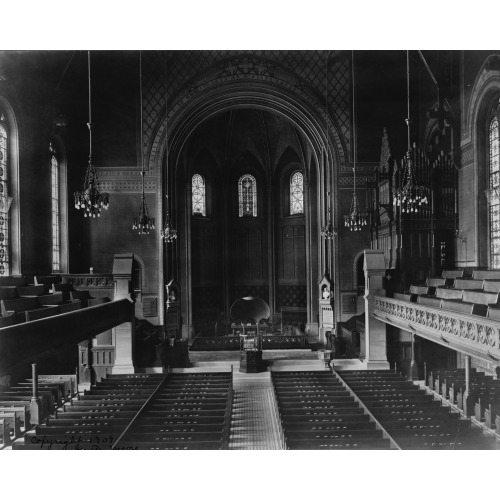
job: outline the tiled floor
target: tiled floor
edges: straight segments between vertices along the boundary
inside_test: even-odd
[[[279,437],[279,424],[274,409],[273,393],[271,384],[270,373],[266,372],[257,374],[242,374],[235,372],[233,381],[234,389],[234,398],[229,445],[229,449],[236,450],[275,450],[282,449]]]

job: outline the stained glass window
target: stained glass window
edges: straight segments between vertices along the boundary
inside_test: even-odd
[[[252,175],[246,174],[239,178],[238,186],[239,217],[257,217],[257,186],[256,179]]]
[[[195,174],[192,178],[192,211],[193,215],[199,215],[206,216],[206,198],[205,181],[203,177],[199,174]]]
[[[498,117],[494,116],[490,123],[489,132],[489,164],[490,190],[497,190],[500,188],[499,153],[499,147],[500,143],[499,136],[499,124]],[[498,196],[492,196],[490,208],[490,267],[495,268],[500,268],[500,208]]]
[[[59,163],[57,158],[57,154],[52,144],[50,144],[51,162],[51,179],[52,201],[52,269],[54,273],[60,271],[60,224],[59,201]]]
[[[303,176],[300,171],[296,171],[291,175],[290,180],[290,215],[299,214],[304,214],[303,201]]]
[[[1,114],[0,121],[0,276],[5,276],[9,275],[9,256],[10,258],[8,235],[9,237],[8,215],[9,205],[7,185],[8,175],[8,133],[6,128],[2,122],[4,117]]]

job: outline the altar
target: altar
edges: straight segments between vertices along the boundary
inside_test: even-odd
[[[265,333],[267,326],[267,321],[270,315],[270,309],[267,303],[260,299],[252,297],[244,297],[235,301],[231,307],[230,313],[232,322],[231,327],[233,335],[238,335],[240,339],[240,372],[247,373],[256,373],[262,371],[264,367],[262,360],[262,334]]]

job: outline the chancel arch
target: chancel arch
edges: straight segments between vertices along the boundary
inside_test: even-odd
[[[264,267],[252,278],[263,282],[253,284],[252,293],[264,297],[271,304],[273,312],[277,312],[279,291],[277,283],[276,264],[278,241],[276,237],[275,215],[284,209],[284,202],[290,203],[290,183],[292,174],[299,171],[303,188],[302,196],[303,212],[292,216],[303,221],[301,228],[297,228],[301,241],[296,250],[299,261],[308,263],[299,267],[300,280],[304,281],[303,293],[293,295],[300,297],[307,328],[317,333],[317,293],[316,286],[320,271],[325,267],[325,258],[330,261],[328,268],[334,269],[333,252],[326,253],[319,234],[319,220],[326,201],[326,191],[333,191],[339,166],[343,164],[343,148],[339,151],[335,145],[341,144],[337,129],[330,117],[326,120],[331,136],[325,141],[325,115],[321,106],[300,108],[301,98],[292,103],[281,98],[269,100],[265,90],[259,86],[255,93],[232,92],[223,99],[207,102],[207,110],[199,102],[197,108],[184,110],[184,120],[173,114],[169,120],[171,133],[169,137],[169,173],[163,172],[162,185],[169,190],[167,178],[178,187],[177,193],[186,192],[186,151],[193,147],[200,149],[199,131],[206,127],[213,133],[212,120],[226,123],[220,137],[211,137],[210,149],[219,144],[218,151],[214,153],[223,179],[228,168],[228,189],[233,186],[233,192],[219,198],[217,190],[227,183],[213,184],[213,198],[219,203],[230,200],[230,206],[237,202],[237,181],[246,171],[240,166],[253,157],[254,161],[247,173],[255,176],[257,189],[257,217],[253,223],[259,227],[247,234],[247,249],[251,241],[263,249],[263,254],[252,252],[254,262],[264,262]],[[179,258],[176,264],[180,282],[188,284],[194,277],[189,275],[187,263],[194,249],[192,236],[184,238],[180,237],[176,249],[165,248],[166,252],[178,252]],[[218,308],[219,312],[228,310],[234,297],[242,291],[239,284],[232,287],[230,268],[224,255],[222,304]],[[286,129],[290,145],[295,149],[293,163],[288,165],[288,177],[285,182],[280,157],[285,149],[277,125]],[[187,322],[183,325],[183,337],[193,335],[193,316],[195,296],[190,292],[181,306]],[[283,192],[275,201],[270,195],[274,192],[277,176],[281,176],[279,183]],[[218,244],[230,251],[231,243],[226,241],[228,231],[223,231]],[[255,123],[256,134],[247,134],[249,123]],[[306,165],[300,158],[306,150],[311,159]],[[247,116],[246,128],[237,123],[241,116]],[[226,221],[226,228],[235,230],[234,219]],[[175,209],[183,211],[187,203],[180,200]],[[189,182],[190,188],[194,170],[190,168]],[[334,215],[337,201],[333,196],[332,201]],[[228,206],[227,215],[234,214],[234,209]],[[157,147],[165,146],[159,136]],[[187,221],[187,217],[179,215],[182,224]],[[149,160],[155,163],[155,151]],[[195,116],[202,121],[194,125]],[[229,230],[229,238],[236,238],[233,234]],[[328,175],[319,174],[329,169]],[[158,133],[163,132],[160,124]]]

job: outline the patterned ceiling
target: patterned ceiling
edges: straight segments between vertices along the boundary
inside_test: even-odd
[[[144,91],[143,95],[144,127],[144,147],[149,150],[157,127],[164,113],[167,98],[169,107],[183,93],[196,90],[197,85],[207,73],[217,70],[222,75],[235,70],[258,72],[286,71],[295,77],[297,88],[306,90],[314,95],[318,104],[324,106],[327,98],[330,110],[340,127],[345,143],[349,146],[350,134],[349,92],[350,74],[350,61],[348,56],[340,51],[250,51],[223,50],[219,51],[190,51],[146,52],[144,58]],[[326,91],[327,79],[325,75],[328,55],[328,95]],[[166,79],[168,91],[166,95],[165,86]]]

